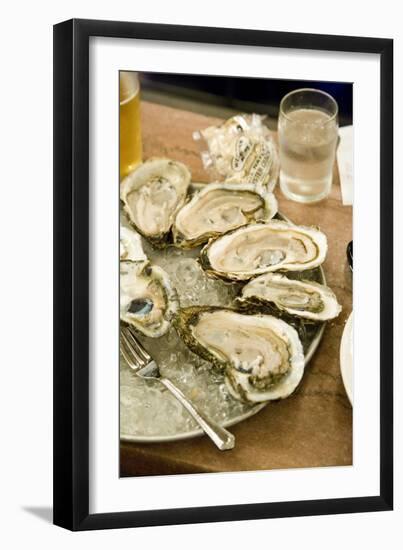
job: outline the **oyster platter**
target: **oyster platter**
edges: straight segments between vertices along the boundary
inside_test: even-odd
[[[243,167],[244,182],[229,175],[225,181],[193,184],[189,169],[182,163],[166,158],[151,158],[140,165],[121,182],[120,275],[120,320],[135,330],[139,340],[158,364],[162,375],[172,380],[192,402],[221,425],[230,426],[258,412],[271,401],[287,398],[295,391],[303,378],[305,369],[319,342],[327,320],[337,317],[341,308],[333,291],[327,286],[322,266],[327,254],[327,237],[319,228],[295,225],[279,213],[273,189],[276,180],[252,181]],[[202,431],[178,401],[156,380],[146,380],[136,376],[120,356],[120,433],[123,440],[139,442],[171,441],[201,435]],[[273,158],[269,166],[275,167]]]

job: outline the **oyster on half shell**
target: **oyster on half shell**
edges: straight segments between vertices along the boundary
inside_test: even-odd
[[[279,310],[283,310],[292,315],[315,321],[324,321],[335,318],[339,315],[341,308],[333,291],[327,286],[311,281],[296,280],[290,279],[284,275],[277,273],[267,273],[249,281],[243,288],[240,297],[236,300],[241,304],[274,304]]]
[[[121,182],[120,195],[124,209],[130,221],[141,234],[156,245],[161,244],[169,233],[177,211],[184,203],[191,178],[191,174],[185,165],[179,162],[162,158],[151,158],[140,165]]]
[[[188,347],[195,353],[219,367],[225,370],[225,378],[229,391],[235,398],[253,403],[285,398],[295,390],[302,378],[305,364],[302,345],[296,330],[283,321],[270,315],[241,313],[231,309],[205,306],[181,309],[175,321],[175,325],[180,335]]]
[[[272,220],[266,223],[252,223],[228,232],[209,242],[202,250],[200,254],[200,262],[202,266],[209,275],[230,280],[246,280],[264,273],[278,271],[300,271],[310,269],[321,265],[325,259],[327,252],[327,238],[318,228],[299,226],[277,220]]]
[[[179,307],[179,302],[176,290],[172,285],[168,276],[163,269],[146,261],[120,261],[120,319],[129,324],[145,335],[151,337],[159,337],[166,333]]]
[[[140,235],[136,232],[120,224],[120,261],[125,260],[136,261],[138,262],[143,261],[147,262],[148,260],[143,250],[141,239]]]
[[[263,190],[259,192],[253,184],[244,184],[215,183],[206,185],[204,189],[196,193],[178,212],[172,229],[174,244],[183,248],[191,248],[203,243],[214,237],[252,221],[266,221],[272,218],[277,212],[277,202],[274,194]]]

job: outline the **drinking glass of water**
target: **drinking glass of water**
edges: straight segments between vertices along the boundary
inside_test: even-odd
[[[278,127],[280,158],[280,187],[286,197],[299,202],[315,202],[324,198],[330,193],[338,134],[338,105],[332,96],[319,90],[306,88],[292,91],[281,100]]]

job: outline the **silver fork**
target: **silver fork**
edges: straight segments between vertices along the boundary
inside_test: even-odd
[[[130,327],[121,325],[120,332],[120,347],[122,354],[129,366],[139,376],[146,379],[156,379],[168,389],[181,403],[220,450],[229,450],[235,447],[235,439],[234,435],[209,418],[193,404],[188,399],[174,384],[171,380],[161,376],[158,365],[152,358],[136,338]]]

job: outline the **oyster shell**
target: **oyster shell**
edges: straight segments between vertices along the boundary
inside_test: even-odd
[[[166,333],[179,307],[179,302],[176,290],[172,285],[166,272],[158,266],[152,265],[147,261],[120,261],[120,319],[129,324],[145,335],[151,337],[159,337]]]
[[[241,294],[237,301],[242,304],[249,303],[266,304],[270,303],[275,305],[278,309],[286,312],[292,315],[315,321],[325,321],[337,317],[341,311],[341,307],[338,303],[335,295],[329,287],[312,281],[304,281],[290,279],[283,275],[276,273],[267,273],[249,281],[242,289]]]
[[[252,403],[284,398],[291,394],[298,385],[303,375],[305,364],[302,345],[295,329],[283,321],[269,315],[241,313],[231,309],[205,306],[186,308],[180,311],[175,321],[175,325],[180,335],[188,347],[195,353],[219,367],[225,370],[225,380],[230,392],[235,398]]]
[[[327,254],[327,238],[318,228],[299,226],[277,220],[272,220],[267,223],[252,223],[228,232],[207,244],[200,253],[200,261],[203,268],[212,276],[232,280],[247,280],[253,277],[264,273],[276,271],[300,271],[313,268],[322,264]]]
[[[120,260],[141,261],[147,261],[147,257],[144,252],[143,249],[140,235],[134,231],[126,227],[121,225],[120,228]]]
[[[196,193],[178,212],[172,229],[174,244],[186,248],[191,248],[206,242],[211,238],[243,225],[249,222],[261,220],[265,221],[270,219],[277,213],[277,202],[274,195],[266,191],[257,191],[255,186],[251,184],[230,184],[216,183],[206,185],[204,189]]]
[[[177,211],[184,203],[191,178],[191,174],[185,165],[176,161],[160,158],[151,158],[139,166],[122,181],[120,194],[124,209],[128,216],[130,221],[141,234],[157,245],[162,243],[169,233]]]

